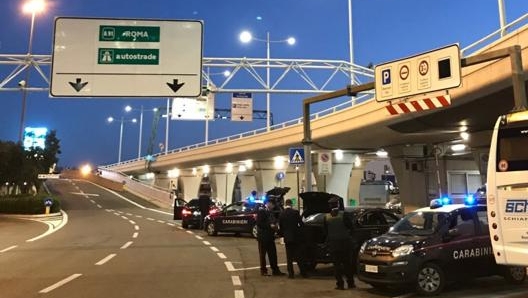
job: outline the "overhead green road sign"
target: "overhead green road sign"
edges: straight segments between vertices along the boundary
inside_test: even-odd
[[[59,17],[55,19],[50,87],[50,97],[147,97],[152,98],[183,97],[192,98],[202,95],[203,22],[196,20],[113,19],[98,18]]]
[[[99,41],[111,41],[134,42],[160,42],[160,26],[123,26],[103,25],[99,25]]]
[[[125,64],[148,65],[159,65],[159,49],[131,49],[109,48],[100,48],[98,58],[98,64]]]

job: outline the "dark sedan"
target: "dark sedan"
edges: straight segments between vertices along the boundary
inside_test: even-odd
[[[192,199],[184,205],[181,218],[182,222],[182,227],[187,229],[190,225],[197,228],[201,228],[203,223],[204,217],[208,215],[211,210],[215,210],[216,206],[213,200],[207,197],[198,198]]]
[[[319,263],[331,263],[329,251],[325,242],[326,238],[326,233],[324,229],[324,217],[330,210],[328,206],[328,200],[335,195],[321,192],[301,193],[305,208],[303,215],[304,226],[303,229],[305,239],[304,256],[304,260],[308,268],[314,268]],[[354,255],[354,260],[362,243],[367,240],[385,233],[393,225],[399,220],[399,217],[389,210],[378,208],[342,207],[345,213],[344,215],[350,218],[355,228],[350,232],[356,246],[350,253]]]
[[[263,202],[247,201],[243,201],[241,202],[236,202],[227,206],[220,210],[216,210],[205,217],[204,227],[208,235],[215,236],[220,232],[231,232],[236,234],[245,233],[250,233],[253,237],[257,237],[256,220],[257,210],[264,207]]]

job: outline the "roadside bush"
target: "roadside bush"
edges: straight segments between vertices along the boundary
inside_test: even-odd
[[[11,214],[44,214],[45,210],[44,199],[49,197],[53,200],[53,204],[50,209],[50,213],[56,213],[61,211],[60,202],[57,198],[50,195],[44,194],[39,194],[36,196],[23,195],[11,196],[0,196],[0,213]]]

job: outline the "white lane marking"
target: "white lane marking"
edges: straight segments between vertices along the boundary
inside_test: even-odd
[[[159,220],[156,221],[159,223],[165,223],[165,221]]]
[[[213,246],[211,246],[210,249],[214,252],[219,252],[219,249]]]
[[[130,213],[126,213],[126,215],[131,216],[132,216],[134,215]]]
[[[187,230],[186,232],[190,234],[194,234],[194,232]]]
[[[133,245],[133,241],[130,241],[126,243],[119,249],[124,249],[128,248],[132,243]]]
[[[130,223],[134,225],[137,223],[132,220],[129,220]]]
[[[209,246],[211,245],[211,243],[207,241],[203,241],[203,244]]]
[[[112,212],[115,210],[111,209],[104,209],[108,212]]]
[[[225,262],[224,263],[228,271],[235,271],[235,269],[233,265],[232,266],[232,262],[227,261]]]
[[[242,290],[235,290],[234,293],[235,298],[244,298],[244,291]]]
[[[172,213],[154,209],[145,207],[137,203],[132,201],[121,195],[116,192],[109,189],[105,188],[90,181],[85,181],[95,186],[105,190],[124,200],[130,203],[131,204],[143,209],[167,215],[173,215]]]
[[[242,284],[239,276],[231,276],[232,280],[233,286],[241,286]]]
[[[97,205],[98,208],[102,208],[102,206],[98,204]]]
[[[407,298],[415,296],[415,293],[408,293],[400,296],[396,296],[392,298]]]
[[[3,253],[13,249],[17,247],[18,247],[18,245],[15,245],[11,246],[2,250],[0,250],[0,253]]]
[[[79,186],[75,186],[75,189],[79,190],[80,189]],[[75,185],[74,183],[73,185]]]
[[[227,257],[222,253],[217,253],[218,257],[222,259],[227,259]]]
[[[78,192],[70,192],[70,194],[79,195],[81,195],[85,197],[93,196],[94,197],[99,197],[99,194],[84,193],[82,190]]]
[[[119,213],[119,215],[123,214],[123,211],[117,211],[115,212]]]
[[[260,266],[256,266],[254,267],[238,268],[236,268],[232,267],[232,270],[229,270],[229,267],[228,270],[231,271],[240,271],[255,270],[260,269]],[[279,266],[285,266],[288,264],[284,263],[280,263],[280,264],[277,265]],[[230,261],[229,263],[231,263]]]
[[[172,226],[177,226],[173,223],[167,223],[167,225]]]
[[[203,240],[203,237],[196,235],[195,238],[200,239],[198,240]]]
[[[120,214],[116,212],[113,213],[115,214],[113,215],[120,216]]]
[[[183,230],[184,228],[180,226],[178,226],[178,229]]]
[[[137,238],[139,234],[138,232],[135,232],[132,237],[133,238]]]
[[[147,220],[152,221],[156,220],[152,218],[147,218]]]
[[[136,215],[137,218],[142,218],[144,217],[140,215]]]
[[[90,199],[90,202],[94,204],[96,204],[96,202],[94,200]]]
[[[127,220],[129,219],[125,216],[121,216],[121,218],[125,219],[123,220]]]
[[[38,292],[41,293],[47,293],[62,286],[67,283],[83,275],[78,273],[77,274],[73,274],[70,276],[48,287]]]
[[[137,225],[135,225],[134,228],[135,230],[139,230],[139,226]]]
[[[48,224],[48,230],[44,233],[40,235],[30,239],[26,240],[26,242],[32,242],[38,240],[47,236],[59,230],[65,226],[68,222],[68,216],[66,212],[62,210],[61,209],[62,216],[62,220],[60,224],[54,229],[53,230],[53,226],[49,223],[45,223]]]
[[[96,263],[94,264],[97,265],[102,265],[109,261],[110,260],[117,255],[115,254],[111,254],[109,255]]]

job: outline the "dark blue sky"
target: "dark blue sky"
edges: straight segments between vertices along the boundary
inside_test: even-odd
[[[293,47],[281,44],[272,44],[272,58],[286,58],[348,60],[348,21],[346,0],[191,0],[152,0],[148,1],[130,0],[49,0],[46,12],[36,18],[33,54],[51,54],[54,18],[59,16],[172,19],[195,19],[204,21],[204,57],[265,57],[265,43],[240,44],[238,34],[246,28],[262,39],[269,30],[272,39],[280,39],[292,35],[298,40]],[[497,0],[353,0],[353,24],[355,62],[360,65],[376,64],[404,57],[457,42],[464,47],[497,29],[500,25]],[[117,162],[119,123],[106,124],[107,116],[122,117],[124,105],[149,108],[165,106],[167,99],[88,99],[49,98],[47,92],[30,92],[27,101],[26,126],[44,126],[56,130],[62,149],[59,162],[61,166],[78,166],[86,161],[96,165]],[[21,12],[22,0],[1,0],[0,8],[0,54],[26,54],[28,46],[30,16]],[[0,92],[1,113],[0,140],[18,140],[22,92]],[[170,149],[204,141],[204,122],[170,121]],[[271,107],[276,124],[302,116],[302,95],[272,95]],[[233,123],[224,120],[210,123],[209,140],[266,126],[264,120],[255,120],[251,123]],[[137,158],[139,125],[126,124],[125,128],[122,159]],[[510,22],[528,12],[528,2],[524,0],[505,0],[507,20]],[[145,152],[152,126],[152,114],[145,112],[143,129],[143,152]],[[216,108],[229,108],[230,95],[217,95]],[[265,94],[254,95],[254,108],[265,110]],[[164,123],[160,123],[155,144],[164,141]],[[14,68],[0,65],[0,75],[2,79]],[[36,73],[31,72],[30,85],[41,82]]]

